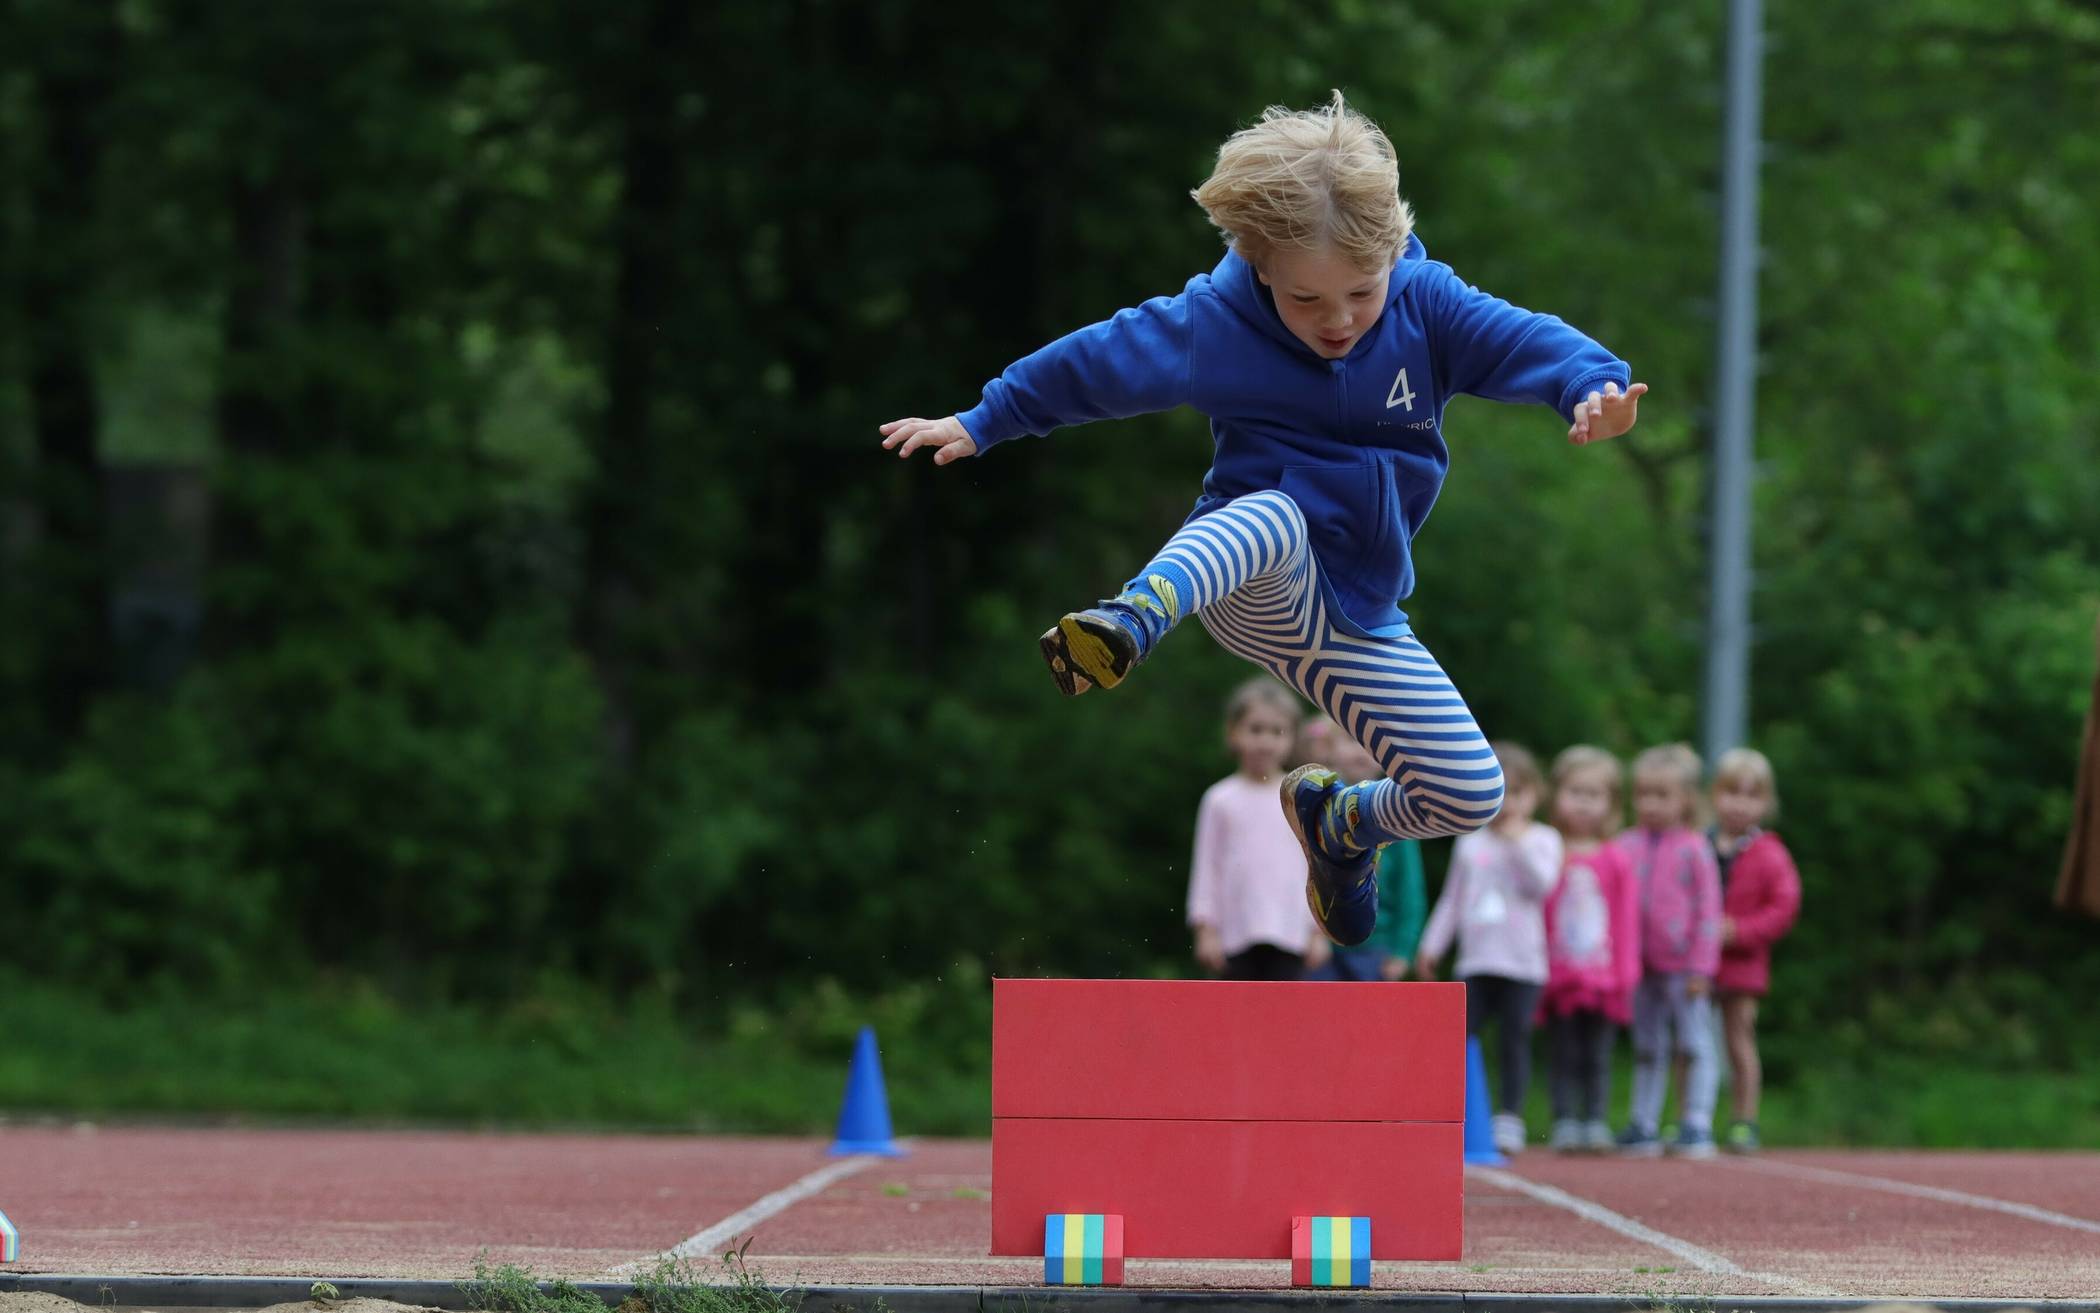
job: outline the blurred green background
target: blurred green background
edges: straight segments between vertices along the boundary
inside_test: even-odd
[[[1548,752],[1583,739],[1624,751],[1697,735],[1721,103],[1722,7],[1644,3],[1174,3],[1116,6],[505,0],[6,0],[0,7],[0,1094],[0,1109],[815,1129],[835,1110],[854,1026],[880,1025],[900,1132],[985,1131],[989,974],[1189,972],[1181,909],[1195,800],[1225,772],[1219,705],[1245,671],[1191,628],[1125,689],[1065,704],[1039,665],[1034,638],[1059,612],[1112,590],[1185,515],[1210,454],[1204,421],[1186,412],[1056,434],[941,471],[879,453],[878,421],[962,410],[1012,357],[1210,267],[1219,244],[1188,196],[1224,136],[1271,104],[1317,105],[1335,85],[1391,133],[1428,250],[1487,289],[1590,330],[1654,388],[1633,438],[1575,453],[1552,414],[1461,400],[1447,418],[1454,473],[1419,543],[1414,619],[1492,734]],[[2100,591],[2100,14],[2083,0],[1773,7],[1767,16],[1752,738],[1773,757],[1807,900],[1766,1007],[1774,1141],[2100,1145],[2100,927],[2052,911]]]

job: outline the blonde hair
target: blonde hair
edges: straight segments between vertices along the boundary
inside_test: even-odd
[[[1766,820],[1776,816],[1779,802],[1773,769],[1767,757],[1756,749],[1744,746],[1726,750],[1718,759],[1713,774],[1713,784],[1716,789],[1725,782],[1738,782],[1754,784],[1761,790],[1768,802]]]
[[[1489,744],[1503,772],[1506,794],[1528,788],[1536,795],[1542,791],[1543,781],[1535,756],[1519,744],[1503,741]]]
[[[1685,797],[1685,809],[1679,823],[1689,826],[1696,824],[1700,816],[1700,781],[1702,762],[1697,752],[1687,744],[1681,742],[1647,748],[1634,758],[1632,772],[1637,783],[1641,775],[1651,773],[1667,773],[1675,777]]]
[[[1606,750],[1592,745],[1575,745],[1565,749],[1557,755],[1551,767],[1550,778],[1554,797],[1575,775],[1594,769],[1600,769],[1606,773],[1611,810],[1605,821],[1605,835],[1609,835],[1618,829],[1623,802],[1624,768],[1618,757]]]
[[[1226,728],[1233,729],[1257,706],[1265,706],[1282,714],[1294,732],[1302,714],[1302,705],[1295,695],[1275,680],[1264,677],[1258,677],[1244,683],[1234,690],[1226,705]]]
[[[1271,105],[1258,123],[1236,132],[1221,146],[1211,177],[1191,193],[1233,250],[1258,267],[1273,249],[1288,248],[1315,251],[1331,246],[1361,272],[1379,275],[1392,267],[1411,232],[1414,214],[1399,194],[1397,159],[1389,138],[1368,118],[1347,107],[1338,89],[1325,108],[1301,111]]]

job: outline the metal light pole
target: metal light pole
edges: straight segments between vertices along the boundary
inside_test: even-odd
[[[1710,591],[1702,747],[1710,764],[1724,750],[1742,744],[1746,733],[1750,624],[1750,536],[1751,462],[1754,410],[1759,128],[1761,115],[1762,0],[1730,0],[1728,19],[1714,441],[1712,451]]]

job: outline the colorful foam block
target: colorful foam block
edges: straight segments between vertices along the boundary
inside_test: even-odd
[[[19,1233],[4,1212],[0,1212],[0,1262],[13,1262],[18,1258],[19,1248]]]
[[[1044,1239],[1045,1283],[1067,1285],[1119,1285],[1123,1284],[1124,1252],[1123,1217],[1118,1214],[1052,1214],[1045,1214]]]
[[[1313,1217],[1299,1216],[1292,1219],[1292,1278],[1294,1286],[1369,1287],[1371,1280],[1371,1230],[1369,1217],[1319,1216]]]

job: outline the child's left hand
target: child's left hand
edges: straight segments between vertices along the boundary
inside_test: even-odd
[[[1732,918],[1724,917],[1721,923],[1720,939],[1723,945],[1733,944],[1736,938],[1736,927]]]
[[[1592,391],[1584,401],[1578,404],[1568,436],[1575,445],[1610,439],[1624,434],[1636,424],[1638,399],[1648,390],[1646,383],[1633,382],[1622,394],[1616,382],[1606,384],[1602,392]]]
[[[952,415],[938,420],[928,420],[915,417],[895,420],[879,426],[878,431],[884,435],[883,449],[897,449],[900,457],[908,457],[916,448],[925,447],[934,449],[933,463],[941,465],[976,454],[978,446],[958,417]]]

